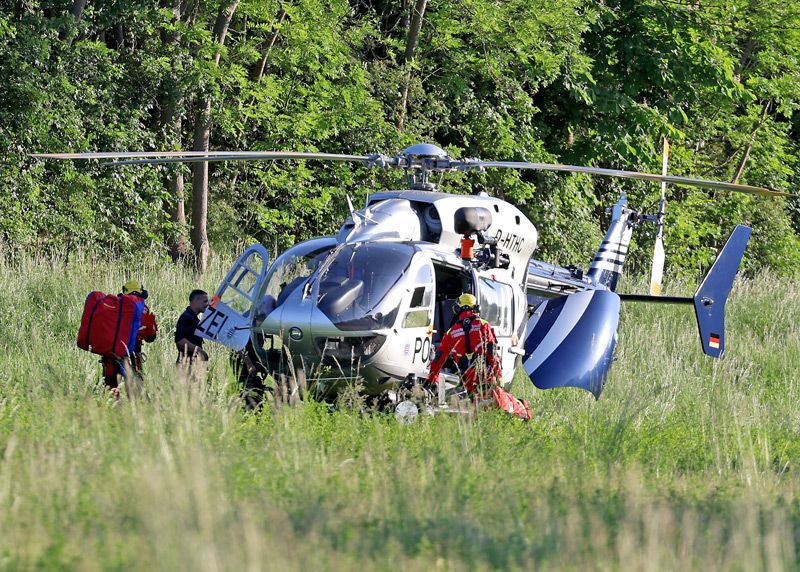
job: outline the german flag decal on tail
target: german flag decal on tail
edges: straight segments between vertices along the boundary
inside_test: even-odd
[[[712,348],[719,349],[720,345],[720,338],[719,334],[711,333],[709,337],[708,345]]]

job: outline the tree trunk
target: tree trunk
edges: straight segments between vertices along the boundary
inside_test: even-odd
[[[260,62],[259,67],[255,81],[259,81],[263,76],[272,50],[276,42],[279,35],[280,27],[287,15],[287,11],[282,11],[277,24],[275,25],[274,30],[266,50],[265,50]]]
[[[81,21],[82,15],[88,0],[74,0],[73,2],[71,11],[77,25]]]
[[[738,184],[739,180],[742,175],[758,131],[763,125],[765,123],[768,116],[771,105],[771,101],[767,101],[763,108],[760,120],[756,125],[751,133],[750,138],[746,146],[731,183]]]
[[[212,31],[214,37],[219,46],[223,46],[231,20],[240,0],[228,0],[222,4]],[[221,50],[217,50],[214,57],[215,64],[218,64],[221,56]]]
[[[209,246],[207,234],[208,180],[208,161],[193,163],[192,178],[192,228],[191,237],[195,255],[195,264],[199,272],[203,273],[206,271],[209,251]],[[211,104],[209,99],[199,99],[195,115],[193,151],[208,151],[211,128]]]
[[[187,243],[186,234],[187,224],[185,206],[184,176],[182,171],[176,169],[174,173],[168,174],[167,186],[170,195],[173,199],[171,214],[171,219],[177,228],[169,243],[170,253],[174,262],[187,257]],[[167,129],[172,131],[174,144],[174,148],[181,149],[181,139],[182,119],[174,106],[171,110],[172,114],[172,124],[165,124]]]
[[[192,228],[191,237],[195,255],[195,263],[198,271],[202,273],[206,272],[209,250],[207,231],[208,180],[208,161],[194,163],[192,178]],[[201,96],[196,99],[193,146],[193,151],[208,151],[212,125],[211,118],[211,100]],[[213,27],[213,36],[219,47],[223,46],[231,20],[240,0],[224,0],[220,7],[219,12]],[[218,65],[221,55],[221,50],[217,50],[214,56],[214,62]]]
[[[418,42],[424,15],[427,3],[427,0],[416,0],[412,10],[411,23],[409,27],[403,61],[404,66],[410,66],[413,61]],[[408,93],[410,86],[411,74],[411,70],[408,68],[401,90],[401,98],[399,114],[397,124],[398,131],[402,131],[407,109]]]
[[[416,48],[417,47],[425,10],[426,10],[427,0],[416,0],[413,10],[410,27],[408,32],[404,60],[405,63],[412,61],[414,57]]]
[[[120,50],[125,47],[125,41],[123,25],[120,23],[115,23],[113,26],[114,34],[116,45],[116,49]]]
[[[185,206],[184,175],[180,169],[168,173],[165,183],[172,201],[170,212],[171,219],[177,228],[174,235],[169,239],[170,254],[174,262],[187,257],[187,239],[186,235],[187,225]],[[182,116],[180,110],[180,106],[183,95],[176,81],[169,79],[159,99],[162,131],[166,134],[168,146],[176,150],[180,150],[182,146]],[[180,21],[182,14],[180,0],[169,0],[162,3],[161,8],[170,8],[176,21]],[[180,42],[180,35],[176,32],[162,32],[162,43],[169,48],[178,46]]]
[[[170,191],[175,198],[174,208],[172,213],[173,219],[178,227],[177,233],[170,247],[172,259],[176,261],[180,260],[186,257],[187,251],[187,242],[185,232],[187,226],[185,208],[185,200],[184,177],[180,172],[173,175],[170,180]],[[180,118],[177,122],[180,123]]]

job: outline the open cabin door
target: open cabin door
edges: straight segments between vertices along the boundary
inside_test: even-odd
[[[435,298],[434,327],[433,344],[438,345],[444,335],[453,324],[456,317],[454,307],[459,296],[465,292],[472,292],[475,287],[474,273],[468,273],[464,269],[434,262]]]
[[[236,350],[243,350],[250,337],[251,315],[269,265],[269,254],[261,244],[255,244],[247,249],[235,263],[217,290],[209,307],[198,326],[195,333],[203,338],[211,340]]]
[[[493,328],[497,341],[496,352],[501,361],[504,382],[509,382],[513,379],[517,357],[521,350],[516,348],[516,315],[518,311],[517,304],[519,296],[515,299],[514,288],[511,284],[497,280],[494,275],[488,274],[480,275],[477,271],[473,270],[472,274],[475,294],[479,302],[481,318],[487,321]],[[515,351],[509,351],[513,346]]]

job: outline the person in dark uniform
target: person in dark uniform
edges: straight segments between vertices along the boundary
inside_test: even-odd
[[[260,409],[267,393],[273,390],[266,385],[268,371],[258,356],[251,340],[248,341],[244,349],[231,354],[231,364],[241,389],[241,396],[247,409],[252,410]]]
[[[189,296],[189,305],[179,318],[176,326],[175,341],[179,354],[177,363],[193,363],[195,359],[202,361],[208,361],[208,355],[203,349],[203,339],[194,333],[200,321],[199,315],[207,309],[209,304],[208,295],[204,290],[194,289]]]

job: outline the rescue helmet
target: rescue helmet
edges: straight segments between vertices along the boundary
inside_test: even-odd
[[[128,280],[122,287],[122,294],[135,294],[139,296],[144,299],[148,298],[148,291],[142,287],[141,283],[135,280]]]
[[[473,294],[469,293],[463,293],[456,301],[455,309],[459,312],[468,310],[472,310],[479,313],[479,305],[477,299]]]

